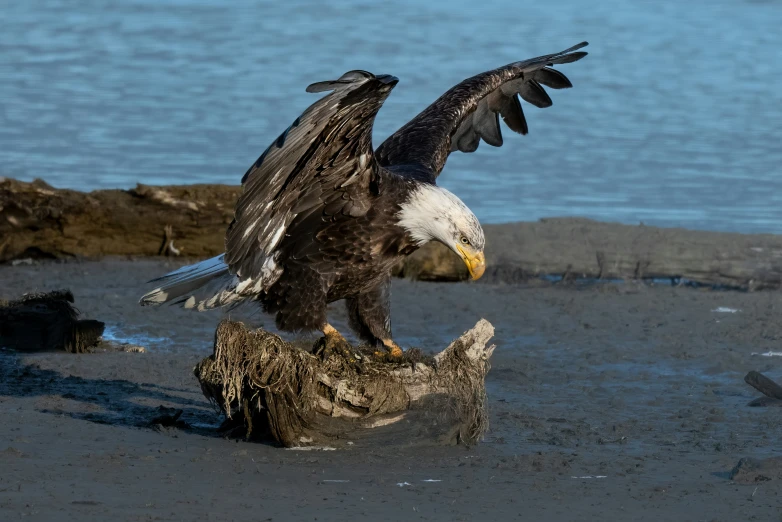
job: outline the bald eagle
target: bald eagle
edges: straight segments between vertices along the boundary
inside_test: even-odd
[[[344,342],[344,338],[327,322],[327,304],[339,300],[346,301],[351,326],[359,337],[398,356],[403,352],[392,339],[390,316],[390,276],[393,265],[429,241],[441,242],[462,258],[474,280],[485,271],[484,233],[475,214],[455,195],[435,183],[451,151],[474,152],[482,140],[496,148],[502,145],[499,116],[512,131],[527,135],[528,127],[518,96],[541,109],[553,105],[543,86],[559,89],[572,87],[570,81],[552,66],[576,61],[586,56],[585,41],[562,52],[521,61],[479,74],[457,84],[373,151],[371,136],[375,116],[399,79],[355,69],[335,80],[310,84],[307,93],[331,92],[306,109],[263,153],[242,178],[243,189],[235,207],[235,216],[226,233],[224,254],[175,271],[155,280],[161,285],[140,298],[143,306],[175,302],[197,311],[257,300],[267,313],[275,314],[277,327],[284,331],[316,330]]]

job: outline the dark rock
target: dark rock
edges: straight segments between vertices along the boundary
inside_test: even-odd
[[[0,347],[28,352],[41,351],[66,351],[72,353],[82,353],[87,352],[98,343],[104,331],[104,323],[96,320],[80,320],[78,311],[73,305],[74,299],[71,291],[63,290],[37,294],[27,294],[16,300],[10,301],[0,301]]]

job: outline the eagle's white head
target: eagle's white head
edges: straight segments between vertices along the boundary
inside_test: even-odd
[[[401,209],[398,215],[400,226],[405,229],[413,241],[420,246],[434,239],[444,244],[463,259],[473,279],[481,278],[485,270],[485,258],[484,254],[485,240],[483,230],[476,216],[456,195],[441,187],[427,183],[420,183],[411,191],[407,200],[400,205]]]

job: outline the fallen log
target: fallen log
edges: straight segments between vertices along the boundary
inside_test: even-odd
[[[435,356],[426,357],[416,350],[409,351],[401,363],[380,360],[370,351],[348,346],[354,357],[327,350],[318,355],[303,350],[262,329],[250,330],[242,323],[223,320],[217,328],[213,355],[203,360],[193,369],[205,396],[220,408],[229,423],[240,428],[247,440],[271,439],[287,447],[373,443],[401,438],[407,443],[416,438],[449,443],[472,444],[479,440],[488,427],[487,402],[484,381],[494,346],[486,346],[495,331],[488,321],[482,320]],[[315,346],[322,350],[326,341],[322,340]]]
[[[16,300],[10,301],[0,301],[0,347],[26,352],[43,351],[65,351],[71,353],[86,353],[98,344],[104,331],[104,323],[100,321],[79,319],[79,311],[73,306],[74,298],[70,291],[64,290],[45,293],[27,294]]]
[[[745,382],[757,390],[764,394],[765,397],[755,399],[747,405],[757,407],[778,406],[782,406],[782,386],[757,371],[750,371],[744,378]]]
[[[548,276],[569,279],[637,280],[664,279],[752,290],[782,288],[782,236],[769,234],[740,234],[605,223],[579,218],[551,218],[533,222],[485,226],[487,269],[484,280],[491,282],[514,282]],[[151,187],[140,184],[133,190],[101,190],[88,193],[56,189],[39,180],[27,183],[0,177],[0,263],[30,257],[68,258],[75,257],[178,255],[203,258],[223,253],[225,231],[233,216],[233,208],[241,189],[237,186],[201,185]],[[431,243],[407,258],[395,268],[396,275],[415,279],[437,281],[460,281],[469,278],[464,265],[450,250],[438,243]]]

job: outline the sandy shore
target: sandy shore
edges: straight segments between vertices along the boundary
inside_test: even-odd
[[[484,316],[495,325],[497,349],[487,381],[492,427],[484,442],[473,448],[411,445],[402,438],[392,446],[342,451],[297,451],[222,439],[213,432],[220,419],[203,397],[191,370],[196,362],[210,353],[212,335],[221,313],[196,314],[174,308],[142,309],[135,304],[147,280],[175,266],[171,261],[109,261],[0,267],[0,298],[35,290],[71,288],[84,315],[106,322],[112,335],[146,344],[150,353],[52,354],[21,355],[0,350],[0,520],[516,520],[781,520],[782,482],[776,480],[745,484],[731,482],[729,472],[741,457],[766,458],[782,454],[779,442],[782,408],[749,408],[745,404],[759,394],[742,382],[747,370],[756,369],[782,382],[782,358],[752,354],[782,351],[781,292],[737,293],[626,284],[551,286],[428,283],[394,280],[393,298],[394,337],[403,345],[428,347],[433,352]],[[162,406],[179,408],[192,430],[145,427]],[[245,312],[232,314],[270,328],[270,318]],[[340,306],[333,307],[336,325],[344,327],[345,317]]]

